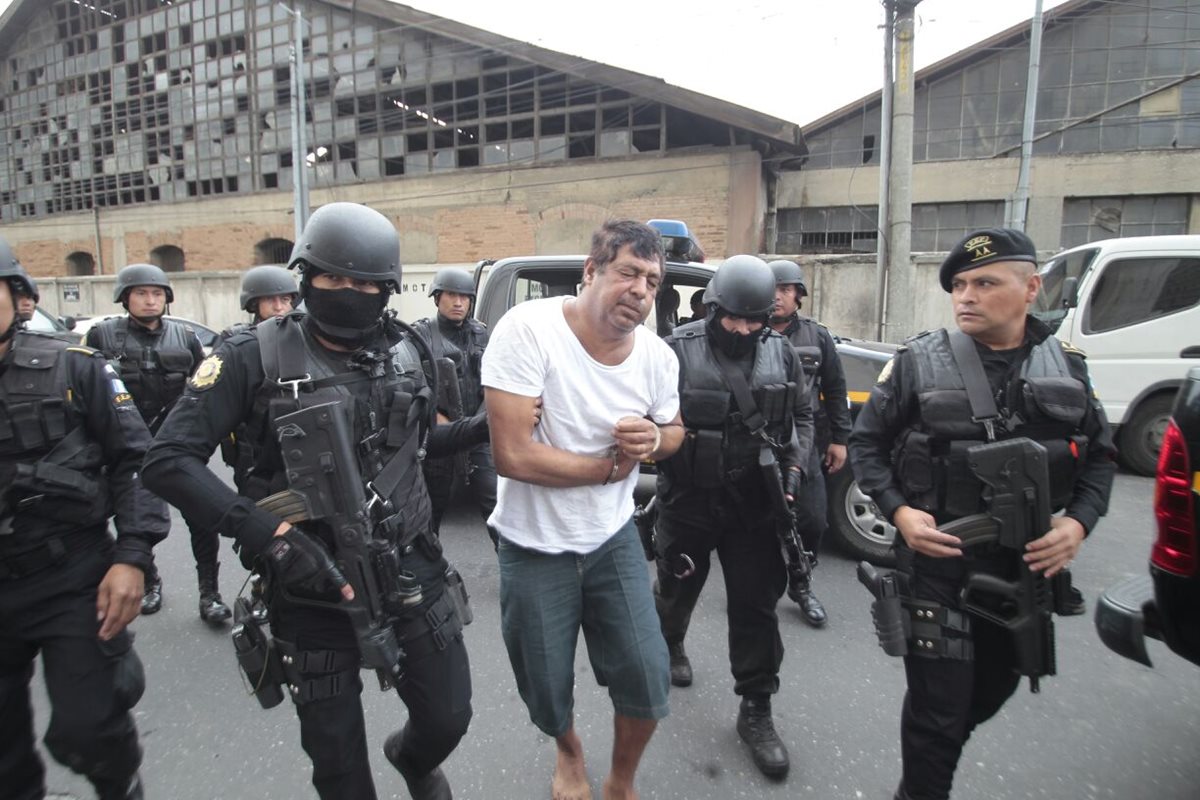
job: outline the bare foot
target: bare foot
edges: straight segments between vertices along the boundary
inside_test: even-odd
[[[555,773],[552,782],[552,800],[591,800],[592,796],[588,780],[581,742],[573,728],[556,740],[557,750],[557,760]]]
[[[605,781],[603,787],[603,800],[639,800],[639,796],[636,790],[633,786],[627,786],[619,787],[615,785],[611,775]]]

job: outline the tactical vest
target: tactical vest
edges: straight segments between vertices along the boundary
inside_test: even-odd
[[[418,463],[422,457],[432,396],[425,382],[418,351],[408,339],[400,339],[386,352],[372,357],[360,351],[354,370],[343,372],[333,370],[327,358],[316,354],[320,346],[301,330],[303,315],[294,314],[261,323],[256,327],[265,378],[257,396],[247,430],[253,442],[275,441],[275,419],[293,411],[332,401],[342,401],[348,409],[359,468],[365,483],[371,485],[396,456],[405,470],[386,499],[391,512],[379,523],[387,537],[405,545],[420,535],[432,537],[430,500]],[[255,473],[246,493],[256,499],[287,488],[287,476],[277,447],[267,446],[258,454]],[[365,398],[351,386],[369,382],[369,397]]]
[[[809,318],[797,317],[797,326],[785,337],[791,344],[800,362],[806,381],[806,387],[813,400],[815,410],[819,405],[818,398],[820,374],[823,354],[820,345],[819,324]]]
[[[453,338],[449,338],[439,326],[437,317],[421,319],[414,326],[429,341],[435,358],[449,358],[455,363],[463,409],[463,416],[474,416],[483,404],[483,389],[481,379],[482,359],[487,340],[487,327],[473,317],[465,319],[461,329]]]
[[[984,509],[983,487],[967,466],[967,449],[988,439],[984,424],[974,421],[962,376],[954,358],[946,331],[940,330],[924,334],[907,342],[917,376],[918,417],[899,435],[892,460],[907,502],[944,520],[976,513]],[[1047,447],[1052,507],[1061,509],[1071,497],[1074,483],[1082,469],[1088,441],[1079,430],[1088,404],[1087,386],[1073,376],[1059,341],[1051,336],[1031,348],[1014,380],[1004,388],[998,404],[1003,420],[996,430],[996,438],[1028,437]]]
[[[706,322],[699,321],[677,327],[667,341],[672,344],[680,365],[680,409],[686,432],[684,446],[663,465],[671,479],[689,488],[717,488],[736,484],[741,477],[757,470],[759,452],[766,442],[747,427],[726,379],[712,353],[706,333]],[[747,381],[756,404],[766,423],[763,433],[774,442],[785,443],[791,438],[796,387],[790,380],[786,358],[787,343],[781,336],[771,335],[757,344],[752,370]]]
[[[0,492],[0,534],[23,533],[34,518],[84,525],[102,523],[109,515],[109,494],[103,469],[104,457],[100,444],[90,439],[68,400],[69,392],[67,342],[34,332],[19,331],[12,341],[9,362],[0,379]]]
[[[153,333],[130,329],[129,317],[124,316],[100,322],[96,327],[99,332],[99,348],[109,357],[132,396],[135,404],[148,426],[155,422],[152,433],[182,393],[188,378],[196,366],[190,344],[195,335],[191,328],[175,321],[162,319],[160,331]]]

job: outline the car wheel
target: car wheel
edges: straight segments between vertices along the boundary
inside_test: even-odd
[[[1142,475],[1151,476],[1155,474],[1158,457],[1167,423],[1170,418],[1174,398],[1172,394],[1160,394],[1143,401],[1120,431],[1118,456],[1122,464],[1131,471]]]
[[[891,547],[896,534],[896,528],[883,517],[875,503],[861,491],[850,470],[846,467],[828,477],[829,526],[845,552],[856,558],[866,560],[876,565],[889,566],[895,564]]]

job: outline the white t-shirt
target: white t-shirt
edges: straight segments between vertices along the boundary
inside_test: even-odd
[[[616,442],[611,432],[620,418],[648,416],[659,424],[671,421],[679,413],[678,361],[672,350],[648,328],[637,326],[633,350],[621,364],[611,366],[599,363],[588,354],[566,321],[563,308],[568,296],[522,302],[510,310],[494,328],[482,362],[482,385],[523,396],[543,398],[542,420],[533,430],[533,440],[580,455],[603,457]],[[501,477],[498,481],[498,502],[488,522],[505,538],[525,548],[550,553],[568,552],[589,553],[605,543],[631,516],[634,509],[633,493],[639,472],[635,469],[625,480],[616,483],[565,488],[546,487]]]

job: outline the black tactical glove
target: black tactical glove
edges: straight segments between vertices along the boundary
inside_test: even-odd
[[[349,583],[339,570],[323,544],[295,528],[291,528],[281,535],[275,536],[262,553],[272,572],[274,580],[292,594],[303,597],[322,600],[340,600],[340,589]]]
[[[797,493],[804,481],[804,477],[802,471],[790,468],[784,471],[784,494],[794,499],[797,495]]]

